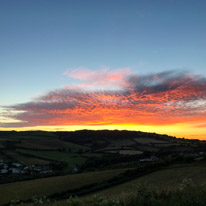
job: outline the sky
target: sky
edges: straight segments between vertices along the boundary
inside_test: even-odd
[[[50,130],[105,129],[119,129],[138,130],[171,135],[179,137],[206,139],[206,23],[206,0],[200,0],[62,0],[0,0],[0,130]]]

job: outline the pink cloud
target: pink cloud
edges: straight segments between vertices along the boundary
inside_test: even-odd
[[[76,79],[81,81],[83,82],[77,85],[82,88],[83,88],[106,89],[118,88],[126,85],[126,79],[131,73],[130,68],[121,68],[113,70],[108,69],[110,68],[105,67],[103,68],[99,71],[93,71],[86,68],[82,68],[80,67],[73,70],[64,72],[64,75],[68,76],[68,77]],[[64,86],[65,89],[68,86]]]
[[[77,67],[79,68],[73,69],[70,71],[68,71],[64,72],[64,76],[65,75],[72,78],[80,80],[85,80],[91,76],[92,76],[96,73],[95,72],[86,68],[81,67]]]

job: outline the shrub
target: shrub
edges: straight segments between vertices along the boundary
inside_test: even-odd
[[[40,206],[38,205],[42,205],[49,202],[51,201],[45,196],[41,197],[36,197],[35,195],[32,199],[33,205]]]
[[[82,204],[82,202],[79,198],[70,196],[68,200],[66,201],[68,206],[81,206]]]
[[[91,199],[92,200],[88,202],[89,204],[87,205],[94,206],[121,206],[120,202],[116,200],[112,200],[106,199],[98,195],[96,195]]]
[[[19,204],[20,202],[20,200],[11,200],[9,206],[14,206]]]

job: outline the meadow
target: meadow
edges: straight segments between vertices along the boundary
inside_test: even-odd
[[[172,206],[204,206],[206,203],[206,161],[197,161],[190,163],[180,163],[172,165],[142,176],[118,185],[105,189],[91,193],[92,194],[77,197],[73,196],[68,197],[64,200],[51,200],[47,202],[48,198],[36,198],[35,201],[37,202],[41,201],[42,205],[49,206],[138,206],[163,206],[167,205]],[[22,205],[35,205],[33,201],[33,203],[22,203]]]
[[[4,184],[0,185],[0,192],[1,196],[0,201],[0,205],[8,203],[14,200],[26,200],[34,198],[32,197],[37,197],[48,196],[56,194],[60,194],[65,192],[79,189],[84,186],[93,184],[97,184],[103,182],[112,178],[124,172],[124,169],[119,169],[117,170],[109,170],[92,172],[84,173],[69,175],[52,177],[26,181]]]
[[[177,188],[181,183],[184,179],[191,179],[194,185],[202,185],[206,184],[206,161],[198,161],[196,162],[180,164],[175,164],[170,166],[151,173],[135,179],[116,186],[97,192],[96,194],[110,198],[119,198],[122,194],[126,193],[135,192],[137,189],[138,185],[146,185],[154,189],[161,190],[165,190],[169,191],[177,189]]]
[[[42,199],[36,201],[37,203],[41,201],[44,205],[44,201],[46,205],[59,206],[166,206],[164,205],[171,206],[206,206],[206,186],[193,186],[191,180],[187,179],[184,179],[177,189],[170,191],[158,189],[158,190],[151,189],[144,185],[139,185],[134,193],[124,193],[118,200],[114,199],[110,199],[100,196],[96,195],[86,200],[81,199],[76,197],[71,197],[66,200],[68,201],[63,202],[47,203]]]
[[[85,163],[86,159],[86,158],[81,156],[74,153],[70,153],[57,151],[47,151],[31,150],[17,149],[17,151],[23,154],[27,154],[46,159],[54,161],[57,161],[67,163],[67,165],[64,169],[64,172],[70,172],[73,168],[78,167]]]
[[[59,140],[55,138],[52,138],[48,139],[39,139],[37,142],[36,139],[27,139],[20,142],[22,143],[16,144],[17,147],[27,149],[45,150],[54,150],[63,149],[68,150],[72,152],[77,152],[80,150],[84,151],[89,149],[88,147],[68,142],[66,142]]]
[[[18,152],[14,151],[4,151],[4,154],[9,156],[10,157],[11,157],[16,160],[20,162],[22,162],[26,165],[29,166],[37,164],[38,165],[49,165],[50,161],[47,160],[34,157],[29,156],[31,157],[29,157],[22,154]]]

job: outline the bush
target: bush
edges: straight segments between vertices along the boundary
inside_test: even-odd
[[[73,197],[71,196],[67,201],[67,205],[70,206],[79,206],[83,205],[81,200],[79,198],[75,197]]]
[[[106,199],[98,195],[95,195],[88,203],[88,205],[93,206],[121,206],[120,202],[116,200],[112,200]]]
[[[45,196],[41,197],[36,197],[35,195],[32,199],[33,205],[39,206],[49,202],[51,201]]]

